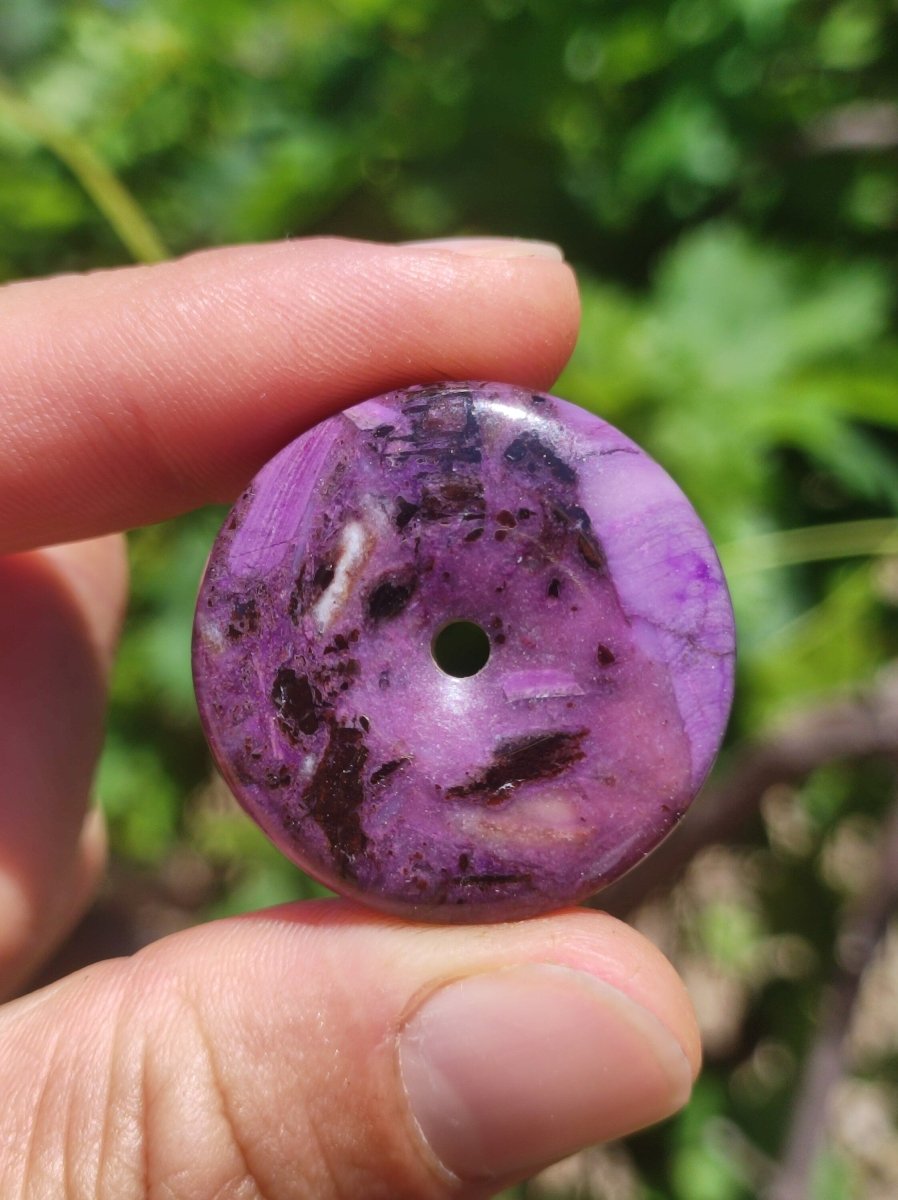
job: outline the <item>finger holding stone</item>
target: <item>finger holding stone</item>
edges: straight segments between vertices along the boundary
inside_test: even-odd
[[[127,570],[123,539],[116,536],[0,558],[0,759],[4,764],[4,785],[0,798],[0,995],[18,988],[80,916],[95,886],[106,853],[101,814],[91,808],[92,779],[101,743],[108,674],[122,618],[127,586]]]

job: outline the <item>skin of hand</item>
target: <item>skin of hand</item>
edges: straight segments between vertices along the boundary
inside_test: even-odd
[[[498,239],[395,246],[325,239],[208,251],[172,263],[8,285],[0,291],[0,390],[5,418],[0,450],[0,898],[0,992],[13,998],[0,1011],[0,1196],[26,1199],[385,1200],[486,1197],[583,1146],[623,1135],[675,1112],[687,1099],[701,1056],[692,1008],[673,969],[643,937],[601,912],[578,910],[497,926],[442,927],[402,924],[340,900],[297,904],[210,924],[157,942],[131,958],[98,963],[33,995],[18,993],[87,905],[104,860],[102,821],[90,804],[93,769],[101,743],[105,684],[125,604],[127,574],[120,530],[235,496],[265,460],[311,424],[347,405],[391,388],[455,377],[497,379],[541,389],[550,386],[571,352],[579,320],[574,276],[553,247]]]

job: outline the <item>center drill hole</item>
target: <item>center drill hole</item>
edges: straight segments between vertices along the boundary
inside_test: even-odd
[[[449,623],[438,632],[432,643],[432,653],[437,666],[446,674],[456,678],[463,678],[475,675],[487,664],[490,656],[490,642],[486,631],[476,623],[465,620],[458,620]]]

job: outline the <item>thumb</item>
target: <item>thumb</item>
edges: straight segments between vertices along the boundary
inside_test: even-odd
[[[686,1101],[698,1061],[697,1034],[686,994],[669,964],[641,936],[602,913],[572,911],[515,924],[447,928],[400,925],[336,900],[291,906],[199,928],[159,942],[131,959],[100,964],[4,1009],[0,1021],[0,1069],[6,1100],[0,1111],[0,1194],[132,1199],[157,1194],[179,1199],[356,1200],[487,1196],[582,1146],[625,1134],[670,1114]]]

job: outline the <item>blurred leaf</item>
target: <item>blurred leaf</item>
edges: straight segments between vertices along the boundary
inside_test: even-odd
[[[733,1164],[707,1138],[708,1127],[726,1107],[726,1099],[718,1083],[707,1077],[701,1077],[696,1081],[690,1106],[675,1121],[671,1148],[672,1158],[670,1173],[673,1196],[680,1200],[747,1200],[746,1192]]]
[[[636,132],[622,164],[622,174],[625,184],[634,196],[643,196],[657,189],[663,181],[680,176],[701,185],[721,185],[730,182],[738,166],[738,151],[718,111],[702,96],[689,91],[665,97],[658,109]]]
[[[96,783],[96,790],[105,813],[112,841],[118,852],[137,862],[152,863],[160,861],[173,844],[177,831],[181,798],[173,781],[152,748],[133,743],[111,732],[107,740],[100,762]]]
[[[822,21],[819,32],[819,53],[822,64],[827,67],[844,70],[853,70],[866,65],[878,55],[881,42],[881,19],[878,5],[860,0],[845,0],[831,8]]]
[[[884,656],[881,628],[877,616],[877,599],[871,587],[870,572],[868,568],[850,568],[836,574],[837,582],[819,604],[809,609],[764,642],[750,648],[743,659],[747,690],[745,703],[754,725],[762,726],[784,711],[871,678]]]
[[[676,1156],[672,1172],[675,1183],[675,1195],[683,1200],[741,1200],[745,1193],[738,1179],[734,1175],[731,1164],[719,1153],[706,1147],[697,1146],[682,1150]]]
[[[701,912],[699,922],[699,934],[708,952],[722,967],[741,973],[747,973],[754,964],[764,936],[757,914],[739,905],[725,903],[709,904]]]
[[[812,1200],[855,1200],[859,1195],[857,1175],[851,1168],[844,1155],[835,1149],[827,1149],[815,1165],[811,1185]]]
[[[302,899],[309,899],[326,893],[310,880],[299,873],[283,860],[283,867],[271,863],[264,869],[256,867],[243,870],[221,901],[210,908],[206,915],[208,919],[219,919],[254,911]]]
[[[156,231],[131,194],[95,150],[91,143],[48,115],[40,105],[19,94],[0,77],[0,118],[45,146],[65,164],[97,206],[135,259],[144,262],[156,262],[166,257],[166,250]]]

